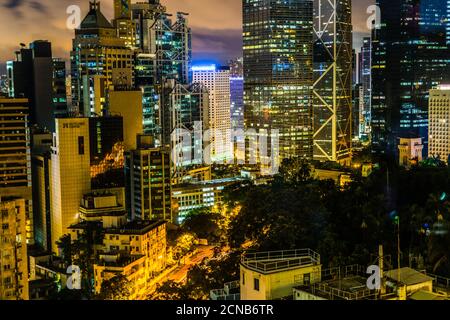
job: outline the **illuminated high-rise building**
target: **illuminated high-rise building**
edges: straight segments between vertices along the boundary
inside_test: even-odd
[[[438,157],[443,161],[448,162],[450,159],[450,85],[442,85],[434,89],[430,90],[429,103],[429,146],[428,153],[429,157]]]
[[[244,129],[244,80],[243,76],[231,76],[230,79],[230,89],[231,111],[231,126],[233,130]]]
[[[51,152],[51,192],[50,196],[51,224],[51,245],[54,253],[58,253],[58,248],[56,243],[63,236],[68,233],[68,227],[72,224],[78,221],[78,210],[81,199],[83,195],[91,190],[90,167],[89,118],[68,118],[66,119],[56,119],[56,131],[53,139],[54,141]]]
[[[244,76],[244,89],[245,123],[246,129],[263,130],[279,130],[279,154],[282,159],[297,156],[312,158],[312,117],[311,88],[313,84],[313,0],[294,0],[288,1],[266,0],[243,0]]]
[[[191,85],[186,85],[176,84],[170,94],[170,114],[167,114],[168,122],[163,127],[168,129],[164,135],[170,140],[170,144],[172,148],[172,161],[178,174],[180,174],[185,166],[204,164],[203,150],[207,147],[207,142],[203,141],[203,132],[209,129],[209,92],[206,86],[200,83],[195,83]]]
[[[136,45],[138,49],[135,65],[135,85],[143,91],[144,133],[154,135],[156,145],[164,145],[163,123],[166,118],[163,113],[170,95],[170,91],[173,86],[170,81],[174,80],[177,84],[186,85],[190,84],[192,79],[190,69],[192,57],[191,31],[185,13],[177,12],[176,19],[172,19],[165,7],[160,4],[159,0],[150,1],[132,4],[132,18],[136,26]]]
[[[359,137],[364,140],[366,140],[370,137],[371,111],[372,89],[371,66],[371,37],[363,37],[363,45],[360,52],[358,56],[358,67],[359,65],[358,71],[359,75],[358,78],[361,85],[362,94],[360,115],[354,113],[353,117],[357,117],[359,120]]]
[[[113,24],[117,31],[117,34],[119,38],[124,40],[126,46],[131,48],[135,47],[136,43],[136,27],[134,21],[130,18],[132,18],[131,9],[131,0],[114,0],[114,17]]]
[[[428,119],[429,91],[440,84],[450,82],[450,47],[447,41],[448,15],[449,2],[444,0],[376,0],[381,12],[381,24],[373,29],[372,40],[372,146],[374,153],[385,153],[392,159],[397,152],[398,139],[404,137],[421,137],[426,154],[428,149]]]
[[[351,11],[351,0],[315,0],[314,5],[315,26],[314,47],[314,75],[313,98],[314,136],[314,159],[322,161],[330,161],[348,164],[351,157],[352,127],[352,36]]]
[[[66,80],[66,63],[63,59],[57,58],[53,58],[53,96],[54,112],[55,118],[67,116],[69,114],[67,97]]]
[[[137,149],[126,153],[126,161],[125,165],[126,183],[127,209],[131,219],[150,220],[162,220],[174,222],[176,221],[172,211],[171,196],[171,176],[172,172],[171,153],[170,149],[166,148],[155,148],[152,136],[139,136]]]
[[[23,47],[17,53],[16,61],[7,61],[7,71],[9,83],[9,96],[13,98],[27,98],[29,101],[29,121],[30,127],[36,125],[44,129],[54,131],[54,118],[67,115],[67,104],[65,92],[65,65],[64,61],[52,57],[52,47],[50,42],[42,40],[38,40],[30,43],[29,48]]]
[[[23,235],[28,244],[34,244],[32,193],[31,186],[32,179],[31,174],[31,161],[30,138],[28,117],[29,113],[28,99],[16,99],[0,97],[0,197],[15,197],[25,200],[25,219],[26,231]]]
[[[230,72],[229,67],[219,67],[213,65],[209,66],[195,66],[192,68],[193,72],[193,81],[204,85],[209,90],[209,107],[208,118],[209,137],[204,138],[209,141],[209,154],[210,160],[206,161],[221,162],[231,158],[232,154],[231,137],[231,113],[230,109],[231,105],[230,96]]]
[[[0,229],[0,250],[1,254],[0,265],[0,300],[28,300],[29,296],[28,277],[28,263],[26,239],[26,200],[15,197],[2,197],[0,194],[0,223],[2,227]]]
[[[85,105],[86,103],[83,97],[83,92],[89,94],[90,90],[84,88],[89,81],[96,76],[104,77],[105,81],[102,86],[105,91],[110,89],[113,85],[113,74],[119,70],[131,74],[133,68],[134,60],[133,51],[127,47],[125,40],[118,37],[117,31],[101,12],[99,2],[90,2],[90,10],[80,25],[79,29],[76,29],[71,52],[71,60],[72,102],[81,114],[88,116],[91,111],[90,107]],[[95,93],[99,97],[106,96],[106,93]],[[101,115],[98,111],[94,112]]]

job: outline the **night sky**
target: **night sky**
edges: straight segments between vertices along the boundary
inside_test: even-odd
[[[66,20],[68,16],[66,12],[67,7],[74,4],[81,5],[83,17],[87,12],[88,0],[0,0],[0,33],[1,37],[0,56],[0,66],[6,61],[14,58],[14,51],[18,49],[20,43],[28,43],[34,40],[40,39],[52,41],[54,56],[68,59],[71,43],[73,36],[73,30],[66,29]],[[179,11],[190,13],[189,21],[193,31],[193,58],[195,62],[206,61],[223,63],[229,59],[241,55],[242,16],[241,9],[242,0],[162,0],[163,4],[167,6],[170,13],[175,13]],[[353,22],[355,34],[355,48],[360,46],[360,39],[362,35],[368,34],[366,24],[369,14],[366,13],[367,7],[372,4],[375,0],[353,0]],[[107,18],[112,18],[113,10],[113,0],[101,0],[102,11]]]

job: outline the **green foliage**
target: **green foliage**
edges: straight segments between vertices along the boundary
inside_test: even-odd
[[[211,290],[221,288],[225,283],[233,281],[239,278],[239,271],[240,251],[235,251],[224,255],[218,250],[214,257],[195,266],[190,269],[187,276],[186,284],[182,285],[171,281],[166,282],[157,289],[157,297],[161,300],[203,300],[208,299]]]
[[[100,295],[96,298],[99,300],[130,300],[132,293],[132,284],[124,275],[119,275],[114,277],[109,280],[103,281],[101,288]]]
[[[220,214],[214,213],[208,208],[200,208],[192,211],[188,214],[183,222],[182,228],[187,232],[194,233],[198,238],[203,239],[207,239],[211,242],[215,242],[220,238],[220,234],[219,221],[221,218]]]

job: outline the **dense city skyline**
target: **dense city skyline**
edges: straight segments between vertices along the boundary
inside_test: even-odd
[[[80,5],[82,10],[82,17],[87,13],[88,1],[82,0],[62,0],[58,1],[44,0],[8,0],[0,6],[0,18],[3,22],[0,26],[0,33],[4,36],[0,50],[0,71],[4,70],[5,61],[13,59],[13,53],[18,49],[21,42],[27,44],[36,39],[48,40],[52,42],[54,51],[56,56],[68,59],[73,31],[66,28],[66,8],[71,5]],[[164,0],[161,2],[167,6],[169,12],[174,13],[178,11],[190,13],[189,18],[190,24],[193,29],[193,38],[194,62],[210,61],[223,63],[230,59],[241,55],[242,17],[241,11],[242,5],[242,0],[174,0],[170,1]],[[374,3],[374,0],[359,0],[353,2],[353,23],[356,49],[360,47],[362,37],[369,34],[366,25],[366,21],[369,16],[366,12],[367,7]],[[102,0],[101,5],[106,17],[110,19],[113,15],[113,8],[112,1]]]
[[[252,301],[272,301],[347,300],[450,300],[450,10],[449,0],[139,0],[4,0],[0,5],[0,240],[0,300],[183,300],[172,315],[211,315],[219,312],[211,307],[190,307],[187,300],[223,301],[221,315],[279,315],[271,303],[255,306]]]

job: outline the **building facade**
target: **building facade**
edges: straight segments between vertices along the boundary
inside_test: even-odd
[[[127,205],[127,210],[131,216],[131,219],[175,221],[172,213],[171,198],[171,177],[172,171],[171,154],[170,150],[163,148],[155,148],[153,143],[145,143],[142,141],[138,143],[138,148],[126,153],[126,162],[125,166],[127,197],[129,201]]]
[[[243,4],[244,93],[245,119],[245,129],[264,130],[279,130],[279,155],[281,159],[298,156],[312,159],[312,114],[311,91],[313,83],[313,0],[299,0],[282,2],[273,0],[245,0]]]
[[[231,113],[230,108],[231,104],[230,97],[230,71],[228,67],[217,67],[213,65],[211,66],[195,66],[192,68],[193,72],[193,82],[200,83],[207,88],[209,93],[208,129],[205,133],[209,135],[204,139],[209,141],[209,155],[205,155],[210,159],[205,159],[208,163],[215,162],[222,162],[230,159],[232,154],[231,143]]]
[[[54,135],[54,142],[51,151],[51,225],[51,242],[53,252],[58,253],[58,249],[56,243],[63,236],[68,233],[68,227],[78,221],[78,211],[80,202],[83,195],[89,191],[91,187],[90,165],[89,123],[88,118],[67,118],[67,119],[56,119],[56,132]]]
[[[330,1],[318,0],[314,2],[315,29],[314,44],[314,83],[313,87],[314,149],[314,159],[321,161],[330,161],[348,164],[351,158],[352,128],[352,39],[351,0],[334,0]]]
[[[101,88],[108,91],[113,84],[113,72],[118,69],[131,71],[133,69],[134,59],[132,50],[127,47],[125,41],[117,36],[117,31],[105,17],[100,10],[100,2],[90,2],[90,8],[88,13],[81,23],[79,29],[75,29],[75,37],[73,41],[71,55],[71,80],[72,102],[82,115],[89,116],[92,111],[91,107],[86,105],[84,97],[88,91],[85,83],[89,83],[91,78],[97,76],[102,76],[105,81]],[[97,96],[106,96],[106,92],[96,92]],[[98,115],[102,115],[103,110],[94,110]]]
[[[28,282],[28,265],[26,235],[26,199],[4,197],[0,197],[0,222],[2,227],[0,229],[0,250],[1,254],[0,265],[0,300],[28,300],[29,295]]]
[[[447,1],[427,0],[394,0],[378,0],[376,3],[382,12],[380,25],[373,30],[372,43],[372,81],[373,85],[372,108],[372,118],[373,152],[380,154],[386,154],[392,158],[397,151],[398,138],[405,135],[422,138],[426,153],[428,148],[428,91],[440,84],[448,83],[450,75],[450,52],[447,40],[447,23],[442,22],[448,20]]]
[[[448,163],[450,154],[450,86],[441,85],[438,88],[430,90],[429,103],[429,146],[428,153],[429,157],[438,157],[443,161]]]

